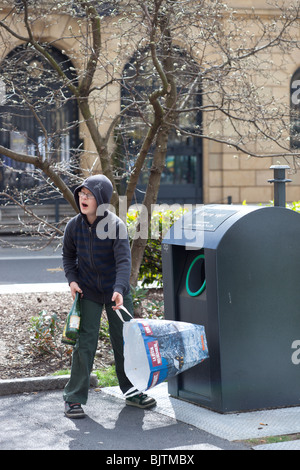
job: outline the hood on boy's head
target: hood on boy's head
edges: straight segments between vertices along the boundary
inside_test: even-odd
[[[94,175],[89,177],[79,186],[75,189],[74,194],[75,201],[79,209],[80,209],[78,192],[79,193],[83,187],[87,188],[95,197],[97,202],[97,206],[104,203],[108,204],[111,199],[113,191],[113,187],[111,182],[106,176],[102,175]]]

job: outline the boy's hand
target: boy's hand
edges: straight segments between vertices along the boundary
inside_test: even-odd
[[[73,298],[73,300],[75,300],[76,292],[79,292],[81,294],[84,292],[82,291],[77,283],[77,282],[74,281],[70,283],[70,286],[71,294]]]
[[[112,298],[112,302],[115,302],[116,305],[112,307],[113,309],[114,310],[119,309],[123,304],[123,297],[120,293],[116,292],[114,292]]]

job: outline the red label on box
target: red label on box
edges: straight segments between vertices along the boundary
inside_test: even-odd
[[[162,364],[162,361],[158,343],[158,341],[151,341],[153,342],[149,342],[148,345],[150,355],[153,367],[156,367]]]
[[[159,379],[160,371],[157,371],[153,373],[152,380],[150,386],[147,388],[151,388],[153,387],[158,383]]]
[[[153,335],[152,329],[151,328],[147,322],[142,320],[139,320],[139,321],[142,325],[144,329],[146,336],[150,336]]]

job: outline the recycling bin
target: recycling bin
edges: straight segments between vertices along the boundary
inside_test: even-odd
[[[219,205],[208,205],[197,208],[186,214],[173,225],[163,240],[162,253],[165,319],[188,322],[204,326],[208,343],[209,359],[168,381],[168,390],[171,395],[222,413],[300,405],[300,240],[300,215],[292,210],[280,207]]]

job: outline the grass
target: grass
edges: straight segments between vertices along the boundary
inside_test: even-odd
[[[113,365],[106,368],[99,370],[93,370],[93,374],[97,375],[98,381],[98,386],[101,387],[108,387],[117,386],[118,382],[114,365]],[[65,370],[60,370],[52,374],[55,376],[69,375],[71,370],[67,369],[63,369]]]
[[[58,376],[69,375],[71,371],[68,369],[61,369],[63,370],[59,370],[53,373],[52,375],[54,376]]]
[[[261,438],[250,439],[241,441],[247,445],[254,446],[271,444],[275,443],[286,442],[300,439],[300,434],[296,432],[296,434],[285,435],[277,436],[272,436]]]
[[[112,365],[104,369],[92,371],[97,376],[98,380],[98,386],[101,387],[108,387],[117,386],[118,384],[118,380],[116,375],[115,366]]]

